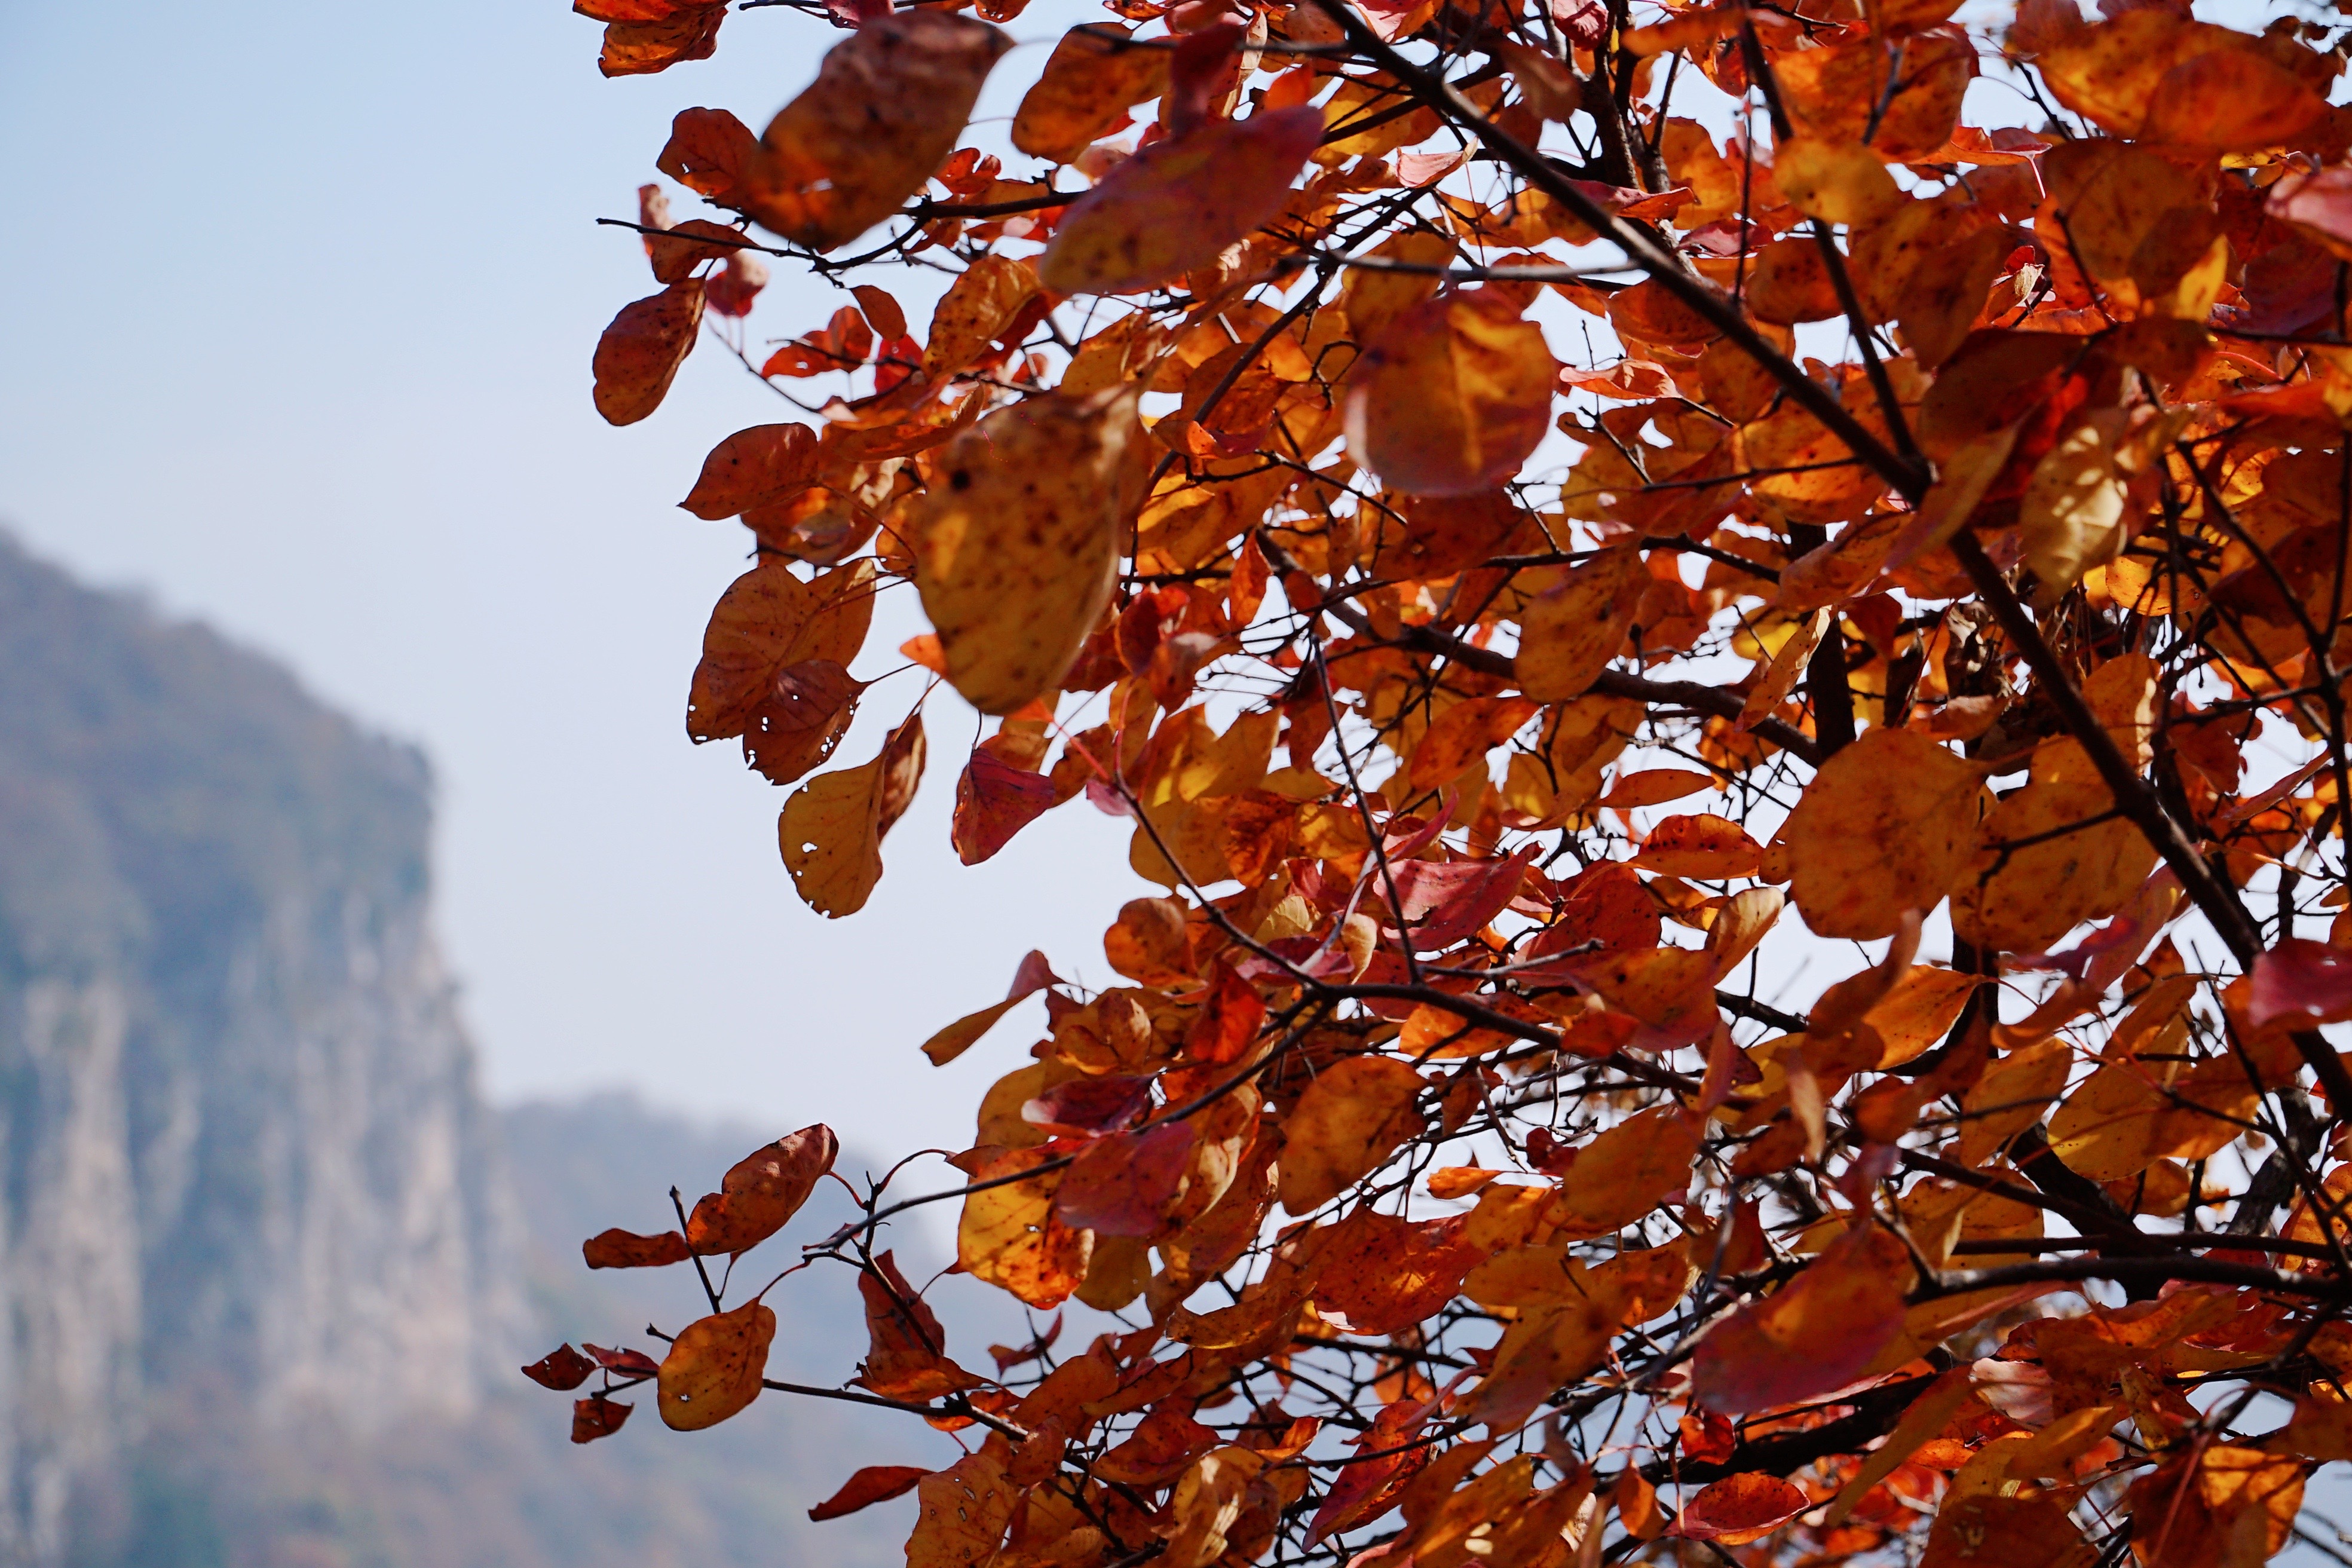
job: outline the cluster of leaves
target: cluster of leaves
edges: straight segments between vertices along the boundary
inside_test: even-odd
[[[961,766],[952,847],[970,865],[1077,796],[1133,823],[1131,868],[1167,890],[1118,910],[1104,956],[1126,984],[1087,992],[1032,954],[1006,1000],[949,1025],[923,1048],[945,1063],[1042,992],[1051,1033],[987,1093],[951,1190],[851,1186],[863,1215],[802,1255],[858,1271],[873,1347],[851,1386],[793,1392],[909,1409],[967,1445],[952,1466],[860,1471],[819,1517],[918,1490],[911,1568],[1591,1565],[1633,1557],[1831,1563],[1902,1547],[1935,1566],[2259,1563],[2290,1541],[2315,1467],[2352,1457],[2347,1069],[2319,1027],[2352,1016],[2346,592],[2352,542],[2352,112],[2329,104],[2344,53],[2317,22],[2235,32],[2163,3],[2029,0],[1990,28],[1956,24],[1954,0],[1637,5],[1629,0],[1124,0],[1055,44],[1010,124],[1024,176],[963,139],[1020,6],[755,0],[849,29],[761,135],[719,109],[681,112],[657,167],[730,216],[675,223],[651,186],[637,225],[663,291],[622,310],[595,353],[597,407],[617,424],[650,414],[714,313],[739,321],[779,255],[854,300],[756,363],[737,327],[709,332],[778,391],[840,376],[823,406],[722,440],[683,505],[751,531],[757,562],[719,601],[693,679],[688,727],[786,785],[824,765],[875,683],[854,677],[878,592],[910,584],[933,628],[902,651],[998,723]],[[694,1264],[711,1305],[663,1354],[564,1348],[531,1375],[575,1390],[583,1441],[619,1426],[618,1389],[653,1380],[670,1426],[725,1420],[761,1394],[772,1313],[708,1273],[777,1234],[833,1163],[832,1134],[814,1127],[752,1155],[667,1236],[597,1237],[592,1267]],[[928,762],[919,700],[871,759],[800,782],[781,810],[781,854],[801,897],[829,917],[861,908]],[[879,1238],[893,1214],[959,1200],[958,1268],[1046,1313],[1073,1298],[1122,1324],[1073,1352],[1052,1323],[972,1371]],[[585,0],[615,74],[707,55],[725,5]],[[1757,996],[1766,954],[1801,952],[1824,986],[1798,1012]],[[870,268],[950,274],[922,335]],[[1981,76],[2041,126],[1962,123]]]

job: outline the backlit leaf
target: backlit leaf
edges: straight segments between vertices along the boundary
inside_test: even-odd
[[[1958,881],[1974,851],[1979,784],[1974,771],[1949,750],[1906,730],[1874,729],[1826,763],[1790,816],[1787,828],[1794,900],[1808,927],[1819,935],[1867,940],[1893,934],[1906,910],[1932,910]]]
[[[1896,1237],[1874,1225],[1843,1236],[1787,1285],[1718,1323],[1700,1342],[1692,1372],[1694,1395],[1711,1410],[1737,1416],[1832,1392],[1859,1377],[1902,1323],[1906,1297],[1914,1276],[1909,1255]]]
[[[1135,427],[1135,391],[1119,387],[1087,398],[1035,398],[988,416],[941,453],[918,522],[918,587],[944,651],[950,681],[983,712],[1010,713],[1055,689],[1108,602],[1121,544],[1126,509],[1118,475]]]
[[[1214,261],[1222,251],[1271,222],[1282,210],[1293,182],[1324,128],[1320,110],[1303,107],[1260,113],[1240,121],[1212,120],[1180,136],[1154,143],[1120,164],[1067,210],[1039,265],[1040,280],[1059,294],[1109,294],[1146,289]]]
[[[779,842],[783,860],[802,898],[826,918],[840,918],[861,910],[882,874],[879,844],[911,800],[927,756],[919,713],[892,731],[880,754],[866,765],[812,779],[788,800],[779,818]]]
[[[1389,1057],[1365,1056],[1345,1058],[1322,1071],[1303,1095],[1288,1123],[1288,1137],[1278,1170],[1282,1206],[1292,1214],[1306,1214],[1329,1201],[1381,1163],[1402,1142],[1420,1131],[1423,1122],[1414,1104],[1424,1086],[1411,1066]]]
[[[1346,407],[1349,455],[1393,488],[1410,494],[1444,496],[1482,492],[1515,472],[1549,428],[1549,409],[1558,369],[1538,326],[1520,318],[1518,307],[1504,292],[1486,289],[1436,300],[1401,311],[1364,351]]]
[[[1134,30],[1107,22],[1072,27],[1056,44],[1040,77],[1023,98],[1012,127],[1011,139],[1017,149],[1052,163],[1068,163],[1116,125],[1130,106],[1158,97],[1167,76],[1168,51],[1160,48],[1123,47]]]

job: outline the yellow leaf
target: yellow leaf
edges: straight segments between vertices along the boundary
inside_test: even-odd
[[[1958,880],[1974,850],[1979,783],[1967,763],[1940,745],[1900,729],[1870,731],[1824,764],[1790,816],[1786,835],[1793,872],[1792,893],[1807,925],[1819,935],[1865,940],[1893,935],[1906,910],[1931,911]]]
[[[1293,1215],[1307,1214],[1334,1197],[1377,1166],[1401,1143],[1423,1131],[1423,1122],[1414,1105],[1424,1086],[1412,1067],[1391,1057],[1360,1056],[1344,1058],[1320,1072],[1303,1094],[1286,1125],[1286,1138],[1278,1166],[1279,1195],[1284,1208]]]
[[[1012,1181],[967,1194],[958,1226],[958,1262],[977,1279],[1003,1289],[1031,1307],[1045,1310],[1057,1306],[1076,1289],[1087,1275],[1093,1233],[1070,1229],[1054,1212],[1060,1171],[1038,1176]],[[1004,1151],[971,1172],[975,1184],[1022,1173],[1045,1161],[1044,1150]]]
[[[1521,638],[1514,665],[1523,691],[1537,701],[1561,701],[1582,696],[1620,651],[1651,580],[1636,547],[1623,544],[1606,551],[1572,570],[1560,584],[1529,600],[1521,615]]]
[[[658,1377],[659,1412],[665,1424],[677,1431],[700,1430],[729,1419],[753,1401],[760,1393],[768,1350],[776,1331],[775,1313],[756,1300],[736,1309],[707,1317],[689,1325],[672,1343],[660,1366]]]
[[[1224,1446],[1201,1457],[1180,1478],[1168,1505],[1174,1527],[1160,1560],[1171,1568],[1205,1568],[1226,1553],[1229,1533],[1241,1519],[1250,1485],[1265,1468],[1265,1458],[1250,1449]]]
[[[840,918],[861,910],[884,869],[878,845],[912,800],[928,752],[919,714],[892,731],[881,753],[868,764],[813,779],[789,798],[778,820],[782,857],[803,900],[828,918]]]
[[[960,693],[985,713],[1009,714],[1055,689],[1108,605],[1115,579],[1126,510],[1121,463],[1136,433],[1136,389],[1127,384],[1084,397],[1040,396],[995,411],[952,442],[940,458],[916,521],[918,587],[943,648],[948,678]]]
[[[2112,559],[2126,543],[2126,484],[2117,468],[2114,438],[2119,432],[2120,410],[2113,418],[2093,416],[2064,436],[2036,464],[2020,507],[2024,564],[2036,574],[2036,601],[2046,607],[2079,581],[2085,568]]]
[[[1787,199],[1805,215],[1837,224],[1864,224],[1888,216],[1909,200],[1895,184],[1878,155],[1859,143],[1816,141],[1800,137],[1776,149],[1772,173]]]

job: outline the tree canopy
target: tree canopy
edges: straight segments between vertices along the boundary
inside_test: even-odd
[[[1113,987],[1083,989],[1033,952],[1004,999],[942,1026],[923,1053],[1004,1052],[969,1150],[852,1184],[863,1218],[765,1253],[835,1159],[821,1124],[751,1153],[667,1235],[594,1237],[590,1267],[692,1267],[710,1311],[648,1351],[562,1347],[530,1374],[575,1392],[580,1441],[618,1431],[640,1386],[672,1428],[707,1427],[779,1391],[904,1408],[964,1446],[953,1465],[859,1470],[818,1518],[917,1492],[909,1568],[1834,1563],[1896,1552],[1937,1568],[2253,1565],[2288,1547],[2315,1468],[2352,1456],[2347,1067],[2322,1026],[2352,1016],[2347,584],[2352,555],[2352,111],[2333,105],[2347,31],[2320,14],[2238,31],[2158,0],[2033,0],[1969,22],[1953,1],[1131,0],[1007,61],[1024,1],[748,0],[728,46],[830,49],[814,82],[757,132],[724,108],[686,107],[655,163],[710,209],[680,222],[649,184],[635,222],[660,290],[621,310],[594,352],[595,406],[616,425],[646,417],[706,338],[802,411],[719,440],[681,504],[750,530],[756,558],[713,609],[686,722],[781,786],[780,855],[798,896],[828,918],[857,913],[929,763],[923,710],[944,685],[996,723],[956,765],[952,853],[986,861],[1047,810],[1097,808],[1133,823],[1129,867],[1165,890],[1103,911]],[[1032,1308],[1033,1342],[964,1355],[885,1243],[891,1215],[958,1203],[957,1268]],[[766,1380],[772,1308],[800,1266],[857,1271],[872,1348],[841,1388]],[[587,0],[609,75],[656,72],[717,47],[724,0]],[[777,258],[845,297],[763,357],[743,325]],[[912,589],[931,628],[898,651],[866,648],[876,595]],[[1042,992],[1051,1033],[1022,1054],[991,1026]],[[898,720],[874,756],[835,758],[860,704]],[[981,93],[1024,83],[1008,130],[971,123]],[[1062,1340],[1069,1300],[1118,1320]]]

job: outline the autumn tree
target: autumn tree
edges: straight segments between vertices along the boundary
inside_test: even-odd
[[[923,1052],[1003,1051],[969,1151],[851,1187],[860,1216],[831,1235],[775,1239],[835,1161],[821,1125],[752,1153],[665,1236],[600,1235],[587,1264],[698,1270],[710,1312],[646,1351],[562,1348],[530,1375],[574,1391],[580,1441],[618,1430],[636,1387],[679,1429],[734,1418],[762,1394],[772,1294],[803,1265],[856,1271],[873,1345],[841,1387],[789,1392],[904,1409],[958,1436],[955,1464],[860,1470],[819,1517],[917,1490],[911,1568],[1234,1568],[1257,1562],[1429,1567],[1885,1558],[2022,1568],[2257,1563],[2287,1547],[2315,1467],[2352,1458],[2349,1073],[2321,1026],[2352,1016],[2347,584],[2352,555],[2352,112],[2333,106],[2343,30],[2284,15],[2257,34],[2200,22],[2166,0],[2032,0],[1981,26],[1947,0],[1654,5],[1645,0],[1124,0],[1030,55],[1011,129],[966,128],[1024,1],[748,0],[727,42],[793,55],[833,39],[814,83],[757,132],[724,108],[686,108],[655,163],[710,209],[680,222],[649,185],[636,223],[660,291],[621,310],[595,351],[595,406],[616,425],[646,417],[706,338],[791,402],[715,447],[682,505],[749,528],[753,563],[715,605],[686,721],[780,786],[782,869],[815,910],[854,916],[929,762],[922,709],[946,688],[996,722],[956,768],[953,843],[890,851],[985,861],[1047,810],[1099,808],[1133,822],[1129,866],[1165,890],[1104,911],[1111,988],[1085,991],[1033,953],[1006,999],[945,1026]],[[1035,1310],[1036,1339],[977,1367],[884,1245],[893,1215],[959,1204],[957,1266]],[[724,0],[588,0],[608,75],[658,71],[716,47]],[[778,258],[845,300],[763,357],[740,323]],[[866,648],[873,602],[912,593],[932,628],[901,652]],[[988,1031],[1016,1000],[1043,992],[1051,1034],[1024,1053]],[[874,756],[833,758],[856,710],[886,700],[898,722]],[[1108,1331],[1057,1339],[1072,1297]]]

